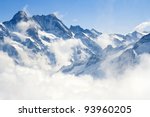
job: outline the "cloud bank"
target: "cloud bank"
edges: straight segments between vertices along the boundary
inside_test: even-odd
[[[150,77],[149,79],[150,73],[150,55],[142,55],[140,60],[141,60],[140,64],[138,65],[134,68],[130,68],[123,74],[118,74],[118,78],[108,75],[108,77],[104,79],[94,79],[90,76],[83,76],[77,77],[73,75],[68,75],[60,73],[55,73],[57,74],[50,75],[49,71],[44,70],[39,67],[24,67],[16,65],[14,63],[7,55],[1,52],[0,53],[0,65],[1,63],[0,70],[0,99],[150,99]]]

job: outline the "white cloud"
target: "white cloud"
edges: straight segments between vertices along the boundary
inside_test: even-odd
[[[101,46],[103,50],[105,48],[109,45],[112,45],[114,48],[115,46],[114,42],[113,44],[114,37],[112,37],[108,34],[104,33],[98,37],[96,41],[100,46],[100,48]]]
[[[57,62],[58,65],[63,66],[64,64],[64,66],[72,64],[70,62],[70,61],[73,55],[73,48],[79,45],[82,47],[84,47],[84,46],[81,42],[80,40],[71,39],[67,40],[60,40],[62,39],[59,40],[55,42],[54,42],[49,46],[52,52],[56,54],[55,55]]]
[[[33,21],[28,21],[26,22],[22,21],[16,24],[18,25],[16,26],[18,30],[24,34],[26,33],[27,29],[34,27],[35,27],[35,28],[39,26]]]
[[[73,75],[66,75],[61,73],[57,73],[52,75],[50,75],[49,71],[44,70],[37,67],[24,67],[15,65],[13,62],[6,54],[0,53],[0,65],[1,63],[0,70],[0,98],[3,99],[150,99],[150,77],[149,79],[150,73],[150,55],[145,55],[141,56],[141,63],[134,68],[130,69],[130,68],[123,74],[122,75],[118,75],[119,79],[116,78],[112,76],[110,78],[110,76],[104,79],[99,79],[95,80],[91,77],[89,76],[85,76],[77,77]]]
[[[145,21],[147,22],[144,22],[136,26],[134,30],[140,31],[144,31],[146,28],[150,27],[150,21]]]

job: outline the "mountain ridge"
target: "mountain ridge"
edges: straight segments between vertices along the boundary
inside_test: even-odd
[[[137,55],[150,52],[149,43],[150,36],[139,32],[135,31],[126,35],[116,34],[106,34],[99,32],[94,29],[85,29],[78,25],[76,26],[71,25],[69,29],[65,24],[54,15],[53,14],[45,15],[36,15],[29,17],[24,11],[20,11],[15,14],[11,20],[3,22],[0,26],[0,51],[7,53],[9,57],[13,59],[17,65],[21,65],[32,66],[32,63],[30,61],[35,60],[39,57],[45,60],[49,66],[53,66],[55,72],[59,71],[64,73],[68,73],[76,75],[81,75],[86,74],[91,75],[94,77],[100,77],[104,76],[103,71],[101,67],[104,61],[108,58],[112,58],[109,62],[110,66],[113,62],[120,70],[124,71],[127,62],[129,65],[136,64]],[[115,56],[114,58],[111,56]]]

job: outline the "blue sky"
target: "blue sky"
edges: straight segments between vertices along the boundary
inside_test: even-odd
[[[80,25],[84,28],[94,28],[98,30],[98,31],[110,33],[124,33],[131,32],[134,27],[139,24],[145,21],[150,21],[150,0],[0,0],[0,22],[8,20],[18,11],[24,8],[28,8],[27,9],[31,15],[40,14],[47,14],[54,13],[58,15],[58,16],[68,27],[72,24],[73,25]]]

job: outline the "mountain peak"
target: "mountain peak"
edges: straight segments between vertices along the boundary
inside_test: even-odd
[[[12,19],[12,20],[21,21],[19,20],[27,21],[28,20],[28,16],[26,12],[24,11],[18,11],[14,16]]]
[[[27,16],[27,13],[25,11],[21,10],[16,13],[17,14],[18,14],[22,16]]]
[[[22,21],[26,22],[31,18],[29,17],[28,17],[27,13],[24,11],[18,11],[13,17],[10,21],[7,21],[3,22],[4,25],[11,30],[15,30],[17,23],[21,22]]]
[[[42,29],[43,30],[49,33],[53,33],[55,35],[59,37],[61,37],[66,38],[64,39],[70,38],[72,37],[72,33],[71,32],[65,24],[63,24],[63,22],[57,18],[54,14],[50,14],[48,15],[36,15],[32,16],[32,18],[35,22],[39,24],[39,25]]]
[[[54,14],[49,14],[48,16],[55,18],[56,18],[58,17]]]
[[[35,17],[36,18],[40,18],[50,20],[59,20],[55,14],[50,14],[46,15],[36,15],[32,16],[34,20]]]

